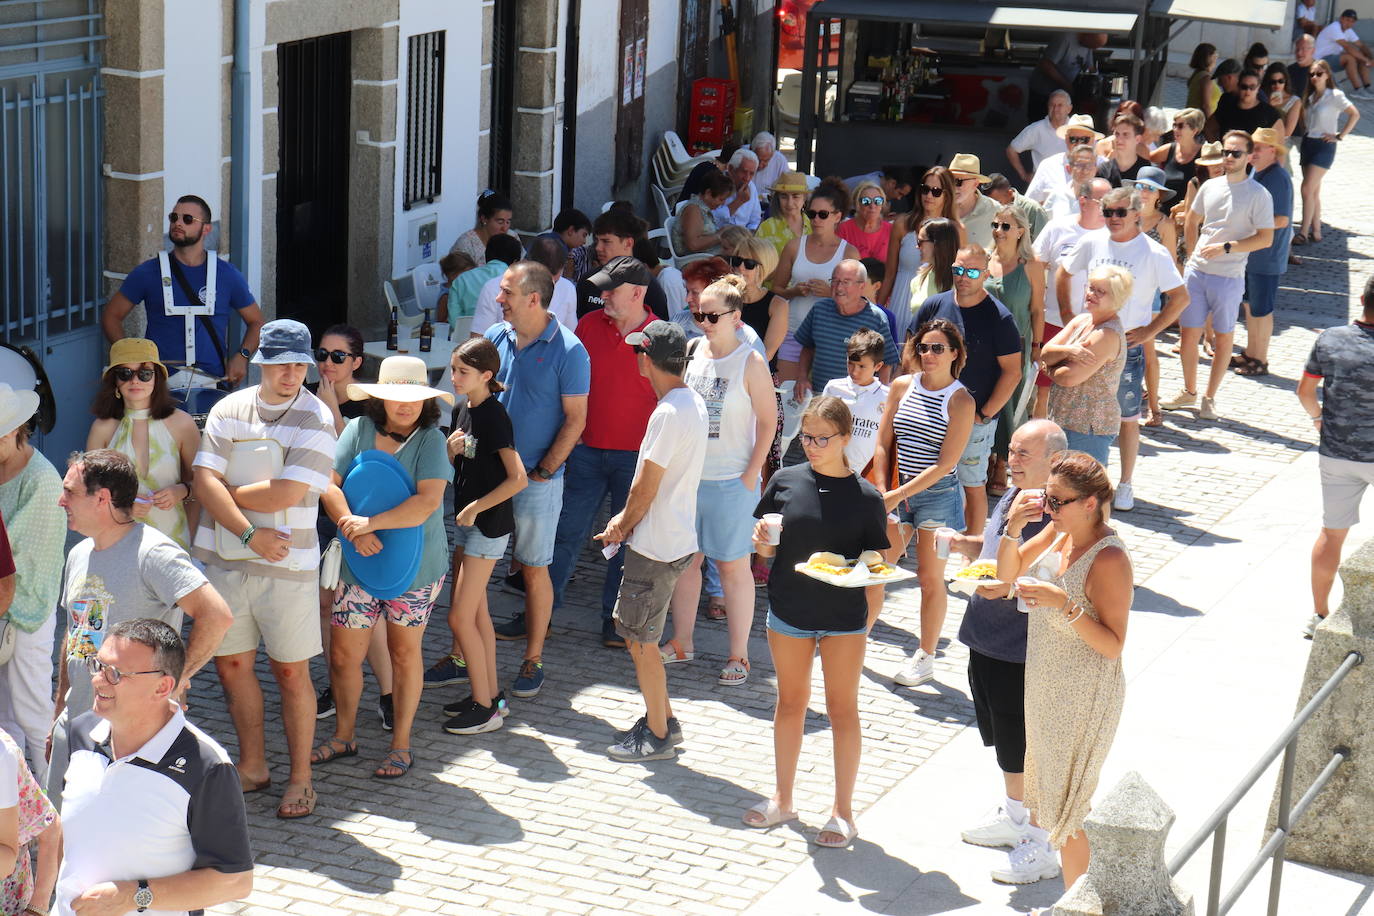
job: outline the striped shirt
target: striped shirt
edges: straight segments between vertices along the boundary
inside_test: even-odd
[[[331,482],[336,436],[331,412],[316,396],[303,388],[290,405],[259,405],[257,386],[231,393],[211,409],[194,465],[224,475],[234,442],[267,439],[277,440],[283,451],[282,479],[305,483],[308,488],[301,501],[285,510],[286,524],[291,528],[291,546],[287,558],[278,564],[259,559],[227,561],[216,552],[215,520],[208,511],[202,511],[191,554],[198,560],[227,569],[250,569],[253,573],[283,579],[310,581],[318,575],[319,547],[316,526],[319,496]]]
[[[920,385],[921,374],[917,372],[898,406],[893,418],[899,472],[902,483],[910,480],[937,463],[949,423],[949,402],[953,395],[965,387],[956,380],[942,389],[931,391]],[[948,476],[952,479],[955,475],[952,470]]]
[[[816,301],[795,332],[795,339],[801,347],[814,350],[811,372],[811,386],[813,391],[822,391],[828,381],[847,376],[847,340],[859,329],[868,328],[881,334],[885,342],[883,361],[887,366],[897,366],[900,360],[899,353],[886,318],[881,309],[867,301],[856,314],[842,315],[834,299],[826,298]]]

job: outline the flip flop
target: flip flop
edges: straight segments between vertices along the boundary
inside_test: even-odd
[[[783,811],[772,798],[757,804],[748,809],[742,817],[743,823],[748,827],[756,829],[765,829],[794,820],[797,816],[795,811]],[[750,814],[758,814],[760,819],[756,821],[749,819]]]
[[[849,846],[857,836],[858,832],[856,826],[837,816],[832,816],[816,835],[815,841],[817,845],[832,848],[844,848]],[[843,837],[841,841],[827,841],[822,839],[822,835],[828,833],[837,834]]]
[[[749,661],[732,656],[719,674],[718,684],[725,686],[736,686],[743,685],[748,679],[750,671]]]
[[[322,765],[340,759],[357,756],[357,742],[346,742],[335,738],[331,738],[311,752],[311,765]],[[336,743],[343,745],[342,749],[337,748]]]
[[[317,797],[312,786],[307,785],[302,788],[289,785],[277,808],[276,815],[277,819],[297,819],[313,814],[317,803]],[[301,807],[306,809],[303,813],[286,813],[287,807]]]
[[[414,755],[408,747],[404,749],[394,749],[390,751],[372,774],[374,778],[385,780],[393,780],[402,778],[414,764]],[[382,771],[387,768],[399,769],[400,773],[386,773]],[[410,757],[409,762],[402,760],[400,754]]]
[[[676,639],[670,639],[665,647],[661,648],[661,656],[662,662],[666,665],[691,661],[694,657],[694,652],[684,652]]]

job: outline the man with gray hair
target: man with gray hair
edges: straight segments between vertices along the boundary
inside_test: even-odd
[[[1024,804],[1023,780],[1025,747],[1024,688],[1027,638],[1027,615],[1018,612],[1009,584],[979,588],[969,600],[957,637],[969,648],[968,675],[979,731],[985,745],[993,748],[1004,780],[1005,801],[983,822],[962,832],[963,840],[974,845],[1014,847],[1031,838],[1045,844],[1045,835],[1030,823]],[[1026,498],[1042,498],[1053,457],[1068,447],[1064,431],[1050,420],[1036,419],[1024,423],[1011,436],[1008,459],[1011,485],[991,513],[983,532],[954,536],[950,548],[972,560],[995,560],[1000,539],[1005,536],[1007,517],[1021,492],[1040,490]],[[1022,544],[1040,532],[1051,519],[1046,512],[1039,520],[1028,522],[1019,537]]]
[[[868,278],[864,265],[855,259],[844,259],[834,268],[831,283],[831,297],[817,300],[794,334],[802,348],[799,377],[793,390],[796,403],[805,403],[811,393],[823,391],[828,381],[847,376],[847,340],[861,328],[868,328],[881,334],[885,340],[884,364],[878,375],[884,383],[889,383],[893,367],[899,365],[900,355],[885,316],[880,308],[864,299],[862,289]]]
[[[1008,160],[1014,170],[1025,183],[1030,181],[1034,170],[1038,168],[1043,159],[1064,152],[1064,142],[1057,130],[1066,123],[1072,112],[1072,102],[1068,92],[1059,88],[1051,93],[1048,100],[1046,117],[1030,123],[1018,133],[1006,149]],[[1027,152],[1031,154],[1032,165],[1030,172],[1025,168],[1021,155]]]
[[[778,151],[777,140],[771,132],[761,131],[754,136],[750,148],[758,157],[758,169],[754,179],[755,186],[764,190],[763,194],[767,195],[766,189],[770,188],[790,166],[785,157]]]
[[[734,193],[712,212],[717,226],[738,225],[753,231],[757,229],[762,219],[762,214],[758,192],[754,182],[760,163],[759,156],[750,150],[741,148],[729,160],[727,172],[734,186]]]
[[[1145,365],[1144,346],[1153,346],[1153,338],[1178,319],[1190,300],[1172,253],[1140,231],[1140,194],[1130,189],[1117,187],[1101,198],[1105,227],[1085,233],[1077,245],[1061,258],[1054,277],[1058,303],[1071,302],[1073,277],[1085,277],[1098,266],[1115,265],[1127,269],[1134,278],[1131,296],[1117,314],[1127,337],[1127,357],[1118,388],[1118,399],[1122,418],[1118,438],[1122,476],[1112,505],[1123,512],[1134,508],[1132,477],[1139,448],[1139,427]],[[1162,290],[1168,301],[1158,315],[1153,315],[1153,306]]]

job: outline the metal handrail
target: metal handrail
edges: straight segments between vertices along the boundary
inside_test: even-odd
[[[1167,869],[1175,876],[1210,836],[1213,840],[1211,868],[1206,916],[1223,916],[1231,909],[1267,859],[1273,859],[1267,913],[1271,916],[1277,914],[1283,862],[1282,852],[1292,826],[1305,812],[1350,755],[1350,749],[1343,747],[1335,748],[1331,759],[1294,807],[1291,802],[1298,733],[1352,670],[1364,661],[1362,654],[1352,650],[1229,795],[1170,861]],[[1224,900],[1220,899],[1220,883],[1229,815],[1281,752],[1284,756],[1275,828],[1259,852],[1246,866]]]

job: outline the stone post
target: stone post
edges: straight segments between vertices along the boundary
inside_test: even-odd
[[[1193,897],[1173,882],[1167,870],[1164,849],[1168,833],[1175,819],[1173,811],[1134,770],[1123,777],[1086,819],[1084,828],[1092,852],[1088,870],[1047,913],[1052,916],[1194,916]]]
[[[1291,860],[1368,875],[1374,874],[1374,834],[1369,830],[1374,809],[1374,734],[1368,726],[1374,715],[1374,659],[1374,540],[1369,540],[1352,554],[1339,567],[1345,593],[1341,604],[1316,631],[1296,709],[1302,709],[1351,651],[1359,651],[1366,661],[1352,670],[1299,733],[1292,794],[1294,805],[1331,759],[1335,747],[1347,746],[1352,752],[1291,832],[1284,855]],[[1275,829],[1279,788],[1277,784],[1266,830]]]

